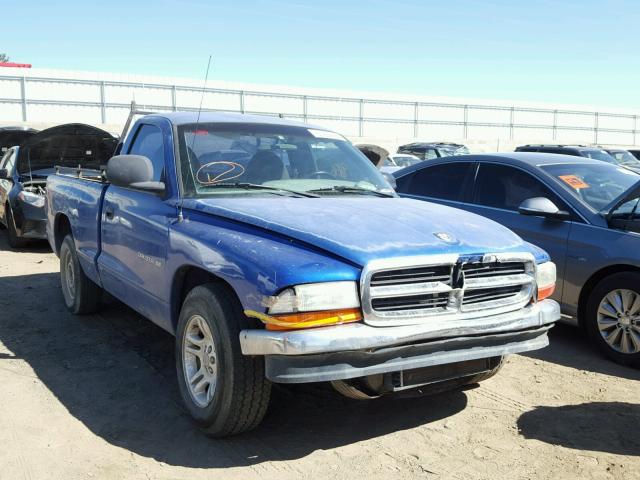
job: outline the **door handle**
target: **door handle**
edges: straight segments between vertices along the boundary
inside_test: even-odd
[[[114,211],[112,207],[106,207],[105,210],[105,215],[108,220],[112,220],[114,217]]]

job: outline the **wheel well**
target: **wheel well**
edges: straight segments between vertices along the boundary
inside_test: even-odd
[[[240,303],[235,291],[229,283],[208,271],[198,267],[192,266],[183,266],[176,273],[172,284],[171,297],[171,318],[172,326],[175,332],[178,321],[181,307],[186,297],[191,290],[197,286],[209,283],[217,283],[223,285],[229,292],[230,296]]]
[[[640,273],[640,268],[626,264],[619,264],[606,267],[594,273],[584,284],[580,293],[578,305],[578,321],[581,326],[585,325],[583,321],[585,313],[587,301],[591,293],[598,283],[605,278],[616,273],[631,272]]]
[[[63,214],[58,214],[55,220],[54,229],[55,251],[56,254],[59,254],[62,243],[67,234],[72,233],[71,226],[70,222],[67,216]]]

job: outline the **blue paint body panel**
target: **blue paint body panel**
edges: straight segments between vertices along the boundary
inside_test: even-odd
[[[358,280],[363,266],[373,259],[445,253],[474,254],[493,252],[532,252],[539,262],[548,261],[548,255],[498,224],[480,216],[444,206],[410,199],[348,196],[313,198],[295,198],[260,194],[245,198],[185,199],[182,204],[183,220],[178,220],[179,191],[176,173],[173,133],[175,125],[196,122],[195,114],[150,115],[137,121],[122,148],[123,153],[128,152],[134,133],[141,123],[155,125],[163,131],[166,171],[165,182],[167,189],[163,197],[148,193],[73,177],[54,175],[48,178],[48,236],[53,247],[56,243],[56,221],[61,215],[68,217],[84,271],[89,277],[113,295],[170,332],[174,332],[176,320],[175,286],[181,270],[193,267],[207,271],[228,283],[234,290],[245,309],[264,311],[263,298],[294,284],[344,280]],[[281,119],[224,114],[202,114],[201,122],[244,122],[302,125]],[[445,243],[433,234],[444,231],[455,238],[454,243]]]

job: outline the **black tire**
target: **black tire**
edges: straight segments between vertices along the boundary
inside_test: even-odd
[[[607,342],[601,333],[598,324],[598,310],[601,303],[609,293],[619,290],[631,290],[640,296],[640,274],[632,272],[623,272],[611,275],[599,282],[590,294],[587,301],[585,312],[585,324],[586,330],[591,341],[602,352],[613,361],[619,364],[636,367],[640,367],[640,350],[635,353],[625,353],[617,350]],[[640,311],[635,313],[632,317],[630,329],[633,330],[635,326],[636,337],[640,342]]]
[[[100,308],[103,290],[96,284],[86,276],[79,263],[73,237],[69,234],[63,240],[60,250],[60,273],[61,283],[65,305],[70,312],[76,314],[88,314],[96,311]]]
[[[212,437],[221,437],[233,435],[248,431],[254,428],[260,423],[266,412],[270,398],[271,384],[265,377],[264,358],[256,356],[244,356],[241,352],[239,336],[241,330],[255,325],[244,315],[239,304],[230,291],[224,286],[216,284],[206,284],[194,288],[187,296],[182,306],[176,333],[176,366],[179,388],[185,407],[200,428]],[[185,358],[183,351],[187,329],[196,319],[200,319],[205,322],[213,338],[216,374],[215,387],[212,391],[210,400],[206,394],[208,404],[200,406],[192,395],[186,377]],[[198,372],[204,367],[201,360]]]
[[[14,220],[12,212],[8,204],[5,208],[5,216],[7,224],[8,236],[8,242],[11,248],[21,248],[28,244],[26,240],[18,236],[16,229]]]

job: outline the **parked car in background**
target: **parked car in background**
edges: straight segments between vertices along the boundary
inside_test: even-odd
[[[582,145],[566,145],[544,144],[530,144],[517,147],[514,151],[519,152],[528,152],[547,153],[567,155],[589,158],[606,162],[608,163],[617,164],[617,161],[610,154],[600,147],[590,147]]]
[[[417,157],[413,155],[405,154],[390,154],[384,161],[381,170],[384,173],[392,173],[406,167],[420,163],[422,160]]]
[[[175,361],[180,393],[187,411],[208,434],[223,437],[257,427],[268,406],[271,384],[331,381],[339,392],[355,398],[369,398],[410,388],[455,388],[485,379],[497,373],[504,355],[545,347],[548,331],[560,315],[558,302],[548,299],[555,285],[555,266],[547,254],[496,223],[468,212],[397,197],[376,167],[340,134],[280,118],[222,113],[187,113],[150,114],[138,120],[108,163],[105,179],[97,172],[51,174],[47,184],[47,230],[51,246],[60,258],[62,295],[72,313],[96,311],[103,289],[176,336]],[[243,149],[245,155],[226,158],[224,151]]]
[[[413,143],[404,145],[399,147],[397,151],[398,154],[408,154],[413,155],[422,160],[429,160],[442,157],[468,154],[470,153],[468,149],[465,145],[445,142],[415,142]]]
[[[4,155],[10,147],[20,145],[25,140],[39,131],[37,130],[26,127],[11,126],[7,127],[0,127],[0,157]]]
[[[16,248],[23,246],[29,239],[46,239],[45,221],[46,217],[44,206],[46,189],[46,178],[55,171],[55,166],[66,167],[100,168],[112,155],[118,141],[108,132],[88,125],[78,124],[66,124],[47,129],[38,133],[15,137],[16,140],[23,139],[20,145],[10,147],[0,162],[0,224],[8,229],[8,240],[11,247]]]
[[[508,154],[472,155],[438,160],[422,164],[397,172],[397,191],[404,196],[448,205],[485,216],[511,229],[527,240],[547,250],[558,267],[558,285],[553,297],[560,302],[565,318],[578,323],[586,329],[592,341],[614,360],[624,364],[640,366],[640,175],[630,170],[600,161],[563,155],[519,152]]]
[[[632,149],[627,150],[632,154],[635,158],[640,160],[640,150]]]
[[[629,151],[622,149],[607,148],[604,150],[615,159],[618,165],[626,167],[638,172],[640,172],[640,161],[633,155]]]

